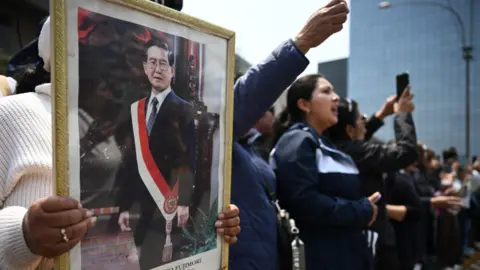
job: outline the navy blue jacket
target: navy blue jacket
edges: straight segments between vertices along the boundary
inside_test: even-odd
[[[373,216],[373,210],[367,198],[362,195],[361,182],[355,164],[349,156],[339,151],[329,142],[312,128],[304,123],[296,123],[279,140],[272,154],[272,161],[277,177],[277,188],[280,205],[287,210],[295,220],[300,231],[300,235],[305,244],[306,266],[308,270],[364,270],[371,269],[371,255],[368,249],[366,239],[362,232]]]
[[[234,270],[277,270],[277,241],[275,208],[268,199],[263,184],[269,174],[273,177],[268,167],[257,162],[261,160],[248,149],[239,144],[236,140],[245,135],[272,105],[286,88],[302,73],[309,63],[305,56],[295,46],[290,40],[283,43],[269,55],[265,61],[249,69],[235,84],[234,101],[234,142],[232,152],[232,169],[231,202],[239,207],[242,231],[238,236],[238,242],[230,247],[230,256],[229,269]]]

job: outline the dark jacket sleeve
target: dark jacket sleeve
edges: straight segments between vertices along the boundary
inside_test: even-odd
[[[370,140],[375,133],[376,132],[384,125],[384,121],[378,118],[374,115],[370,117],[366,124],[366,128],[365,141],[366,141]]]
[[[238,138],[246,134],[279,97],[294,81],[305,69],[309,63],[308,59],[298,50],[291,39],[279,45],[263,62],[250,68],[244,76],[237,80],[234,89],[234,118],[233,125],[234,137]]]
[[[421,217],[423,213],[422,209],[422,204],[421,199],[418,195],[412,182],[414,180],[406,176],[399,173],[396,175],[395,188],[394,193],[396,198],[394,202],[395,205],[403,205],[407,208],[407,212],[404,221],[413,222],[418,221]]]
[[[297,130],[288,133],[283,136],[278,143],[274,153],[274,166],[276,170],[279,200],[284,208],[288,211],[300,222],[306,224],[322,226],[338,226],[363,227],[367,225],[373,215],[373,210],[367,198],[363,198],[359,200],[350,200],[335,196],[329,194],[327,190],[321,190],[318,182],[323,180],[319,179],[319,175],[316,163],[316,154],[317,142],[308,132]]]
[[[410,113],[403,113],[395,116],[395,129],[396,145],[390,145],[368,141],[351,141],[343,150],[353,158],[358,168],[362,173],[381,172],[395,172],[410,165],[418,159],[417,144],[417,138],[413,119]]]

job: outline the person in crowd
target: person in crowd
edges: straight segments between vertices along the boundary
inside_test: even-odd
[[[424,143],[419,143],[417,147],[419,154],[419,160],[417,164],[417,168],[412,173],[414,186],[421,199],[422,205],[422,215],[419,224],[420,233],[425,237],[420,238],[418,243],[419,261],[422,265],[426,265],[434,254],[434,246],[435,212],[439,209],[444,209],[454,207],[458,207],[460,204],[460,199],[455,196],[447,196],[438,191],[439,180],[438,171],[434,168],[439,165],[429,160],[431,155],[427,152],[428,148]]]
[[[0,211],[0,238],[3,242],[0,248],[0,265],[6,269],[51,269],[53,265],[50,259],[67,252],[76,245],[95,222],[95,217],[76,200],[68,197],[53,196],[52,165],[52,133],[51,88],[49,72],[51,67],[50,20],[46,19],[38,39],[38,53],[42,60],[34,63],[34,68],[24,74],[17,87],[17,93],[25,93],[0,98],[0,129],[3,133],[0,137]],[[229,243],[234,243],[240,230],[239,210],[234,204],[218,214],[217,231]],[[34,85],[34,89],[27,88]]]
[[[325,130],[337,123],[337,118],[339,98],[330,82],[321,75],[307,75],[296,80],[288,90],[287,99],[287,108],[290,117],[291,125],[281,137],[272,151],[271,163],[276,173],[280,206],[290,213],[300,231],[301,239],[305,242],[306,269],[329,269],[348,270],[353,269],[362,270],[371,269],[371,257],[362,230],[373,223],[377,215],[377,208],[374,203],[379,197],[379,193],[375,193],[368,197],[363,196],[357,167],[348,155],[340,151],[327,139],[322,135]]]
[[[429,262],[427,255],[433,255],[433,250],[428,250],[434,244],[430,242],[434,236],[434,210],[454,207],[459,207],[461,199],[454,196],[435,195],[433,186],[426,179],[427,163],[426,146],[420,143],[418,146],[419,160],[397,173],[393,188],[390,192],[391,196],[389,200],[393,200],[393,204],[399,204],[404,203],[406,207],[396,207],[387,205],[387,212],[392,219],[397,221],[394,224],[396,235],[397,248],[399,256],[399,263],[401,267],[410,267],[418,263],[425,267]],[[402,215],[412,215],[416,218],[409,219],[401,222],[390,215],[395,209],[397,214]]]
[[[273,135],[275,118],[274,113],[274,109],[272,106],[260,119],[255,125],[248,135],[250,141],[249,142],[253,147],[254,150],[263,158],[265,162],[268,162],[271,148],[271,143]]]
[[[305,69],[309,63],[305,55],[309,50],[318,46],[333,34],[341,30],[349,12],[346,1],[338,0],[330,0],[325,6],[315,11],[295,37],[283,43],[269,55],[265,61],[251,68],[235,82],[234,99],[234,111],[233,130],[234,142],[232,152],[232,167],[231,200],[241,209],[240,216],[242,223],[242,233],[238,235],[238,241],[236,245],[230,247],[230,257],[229,270],[250,269],[277,270],[279,266],[276,218],[276,209],[266,193],[264,185],[266,172],[259,171],[255,163],[256,159],[239,142],[265,113],[285,90]],[[373,215],[370,207],[369,213],[369,221]],[[276,186],[272,186],[272,190],[276,190]]]
[[[388,190],[387,206],[386,204],[387,216],[391,219],[395,233],[396,247],[398,254],[399,270],[413,270],[415,265],[419,260],[419,242],[426,236],[418,230],[419,222],[423,215],[421,199],[413,184],[413,174],[416,168],[416,162],[396,173],[394,182],[391,189],[392,190]]]
[[[7,96],[15,93],[17,83],[15,79],[14,78],[1,75],[0,76],[0,97],[5,96]]]
[[[377,203],[380,212],[377,219],[370,229],[372,233],[378,234],[378,242],[369,241],[369,245],[375,253],[375,269],[394,269],[398,265],[395,247],[395,239],[391,225],[388,220],[386,213],[386,199],[388,195],[385,187],[394,179],[393,174],[416,161],[418,156],[416,145],[417,141],[415,128],[411,114],[414,110],[413,97],[408,86],[396,102],[392,102],[392,98],[388,99],[384,108],[388,108],[385,113],[378,113],[373,126],[377,129],[383,124],[382,118],[395,112],[395,144],[387,144],[379,143],[373,140],[365,140],[367,132],[358,105],[354,100],[342,99],[339,104],[338,111],[338,123],[327,130],[326,135],[340,150],[351,156],[359,170],[362,181],[363,194],[367,196],[377,191],[381,193],[382,197]],[[374,134],[370,130],[369,134]]]

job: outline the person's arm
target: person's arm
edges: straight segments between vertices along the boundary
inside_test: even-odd
[[[384,121],[383,120],[394,113],[394,104],[396,100],[396,96],[390,96],[385,102],[382,106],[379,111],[378,111],[370,118],[366,124],[366,129],[367,131],[365,136],[365,140],[369,140],[373,135],[379,129],[384,125]]]
[[[0,246],[0,264],[7,269],[36,269],[43,257],[35,255],[31,252],[25,240],[23,228],[23,221],[29,206],[38,199],[52,195],[52,179],[49,173],[45,173],[29,173],[21,177],[18,183],[14,189],[9,195],[4,204],[4,208],[0,212],[0,239],[3,243]]]
[[[392,197],[393,200],[387,206],[387,214],[393,219],[397,221],[415,221],[419,220],[422,215],[423,211],[421,199],[418,195],[416,191],[415,187],[412,182],[413,179],[409,176],[401,173],[397,173],[395,178]]]
[[[394,220],[400,222],[404,221],[405,218],[407,213],[407,207],[403,205],[393,205],[387,204],[386,207],[388,217],[389,217]]]
[[[371,116],[373,117],[370,117],[366,124],[366,128],[365,141],[367,141],[371,139],[374,133],[378,131],[384,124],[384,121],[375,115]]]
[[[416,134],[411,113],[401,113],[395,117],[396,145],[390,145],[368,141],[353,141],[343,150],[352,157],[361,172],[378,172],[379,170],[382,172],[395,172],[412,164],[418,159],[418,155],[416,143]]]
[[[29,206],[35,201],[41,198],[51,196],[53,191],[52,174],[52,149],[50,133],[50,129],[41,113],[37,112],[33,102],[27,106],[20,102],[9,102],[14,99],[5,98],[0,104],[0,209],[0,239],[2,243],[0,247],[0,265],[2,269],[34,269],[39,265],[41,258],[31,252],[25,240],[23,228],[23,220]]]
[[[235,83],[234,92],[234,116],[233,125],[234,137],[237,138],[246,134],[278,98],[294,81],[305,69],[309,63],[308,59],[305,56],[296,46],[291,39],[279,45],[262,63],[252,67]]]
[[[318,183],[320,180],[316,160],[316,156],[317,142],[308,132],[297,130],[285,134],[280,140],[274,151],[274,165],[277,178],[279,198],[281,203],[299,222],[311,224],[313,226],[334,226],[365,227],[371,220],[373,216],[373,208],[367,198],[362,198],[358,200],[350,200],[328,194],[328,190],[321,190]]]

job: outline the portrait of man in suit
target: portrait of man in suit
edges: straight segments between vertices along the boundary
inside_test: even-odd
[[[138,205],[139,218],[133,232],[134,240],[141,269],[151,269],[180,258],[179,251],[183,241],[181,234],[181,227],[186,225],[189,215],[194,184],[195,140],[194,114],[191,104],[176,95],[171,86],[172,79],[175,71],[173,54],[166,42],[153,38],[145,44],[144,52],[143,67],[146,76],[151,86],[150,92],[148,96],[132,104],[130,110],[131,121],[126,126],[131,138],[132,151],[124,157],[124,161],[117,178],[120,188],[117,198],[117,203],[120,209],[118,223],[122,231],[130,231],[131,212],[134,204]]]

